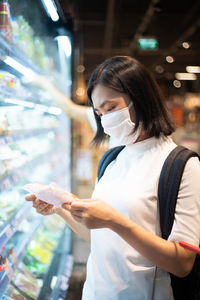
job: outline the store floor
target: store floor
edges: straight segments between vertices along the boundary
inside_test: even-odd
[[[90,247],[88,243],[81,239],[76,235],[74,233],[73,238],[73,247],[72,252],[74,256],[74,265],[72,273],[70,280],[69,287],[67,295],[66,300],[81,300],[83,284],[84,284],[86,273],[86,265],[88,254],[89,256]]]

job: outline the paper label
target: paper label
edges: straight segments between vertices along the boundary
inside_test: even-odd
[[[62,207],[62,204],[67,203],[65,204],[70,204],[75,200],[74,195],[71,194],[71,193],[64,190],[54,185],[45,185],[38,183],[33,183],[31,184],[25,184],[27,185],[23,186],[23,189],[29,192],[34,194],[37,198],[47,203],[60,207]]]

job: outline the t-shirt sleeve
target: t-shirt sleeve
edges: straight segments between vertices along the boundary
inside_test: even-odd
[[[93,130],[95,131],[97,130],[97,126],[94,114],[93,109],[94,108],[90,107],[87,109],[87,113],[88,119]]]
[[[168,239],[168,240],[178,242],[181,240],[190,243],[194,245],[199,246],[200,238],[200,165],[198,157],[190,158],[186,164],[181,183],[179,192],[176,206],[175,217],[173,226],[172,231]]]

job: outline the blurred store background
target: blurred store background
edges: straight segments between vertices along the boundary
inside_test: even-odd
[[[89,124],[70,119],[52,100],[52,93],[32,84],[32,78],[37,74],[44,76],[58,89],[75,103],[84,107],[88,105],[86,93],[87,83],[93,69],[106,58],[115,55],[131,55],[145,64],[155,76],[166,97],[167,104],[177,124],[177,129],[173,136],[174,141],[200,153],[200,0],[185,1],[171,0],[103,0],[97,3],[90,0],[0,0],[0,216],[0,299],[58,299],[79,300],[85,276],[85,265],[89,251],[89,245],[73,234],[63,222],[55,216],[41,217],[36,214],[29,204],[24,202],[25,192],[20,188],[26,183],[34,181],[45,183],[53,182],[84,199],[90,197],[94,186],[98,162],[101,156],[108,147],[107,143],[97,151],[89,145],[95,133]]]

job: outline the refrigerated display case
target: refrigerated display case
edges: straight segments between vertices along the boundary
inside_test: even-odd
[[[70,97],[71,73],[71,54],[66,55],[59,40],[48,37],[48,46],[53,47],[56,64],[51,63],[51,68],[45,66],[45,62],[52,62],[52,58],[45,51],[45,43],[38,36],[34,42],[38,47],[35,55],[34,47],[24,48],[25,37],[17,38],[17,29],[14,30],[15,36],[11,42],[0,33],[0,213],[0,299],[65,299],[73,264],[73,257],[71,253],[71,231],[62,219],[55,215],[43,217],[37,214],[32,207],[31,203],[25,201],[25,192],[22,188],[24,184],[32,182],[54,183],[71,192],[71,124],[69,119],[59,108],[52,104],[51,97],[48,93],[33,86],[30,82],[30,76],[34,73],[40,73],[56,80],[63,91]],[[30,26],[21,15],[18,21],[26,27],[26,39],[33,40],[34,36]]]

